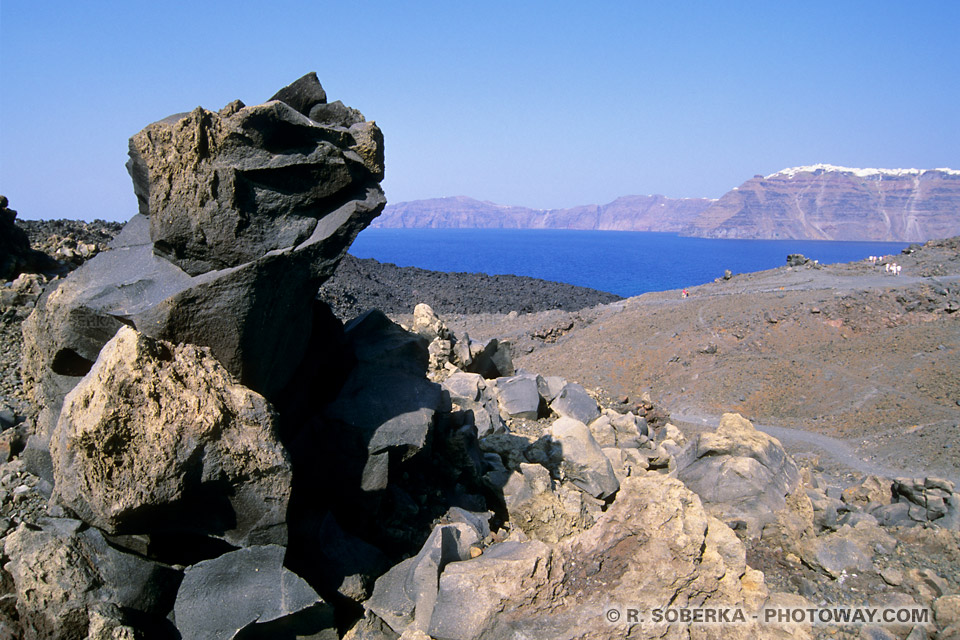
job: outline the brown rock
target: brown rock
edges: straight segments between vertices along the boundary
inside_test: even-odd
[[[210,354],[207,349],[152,340],[125,326],[105,345],[92,369],[67,396],[51,442],[57,498],[88,522],[110,533],[193,532],[219,536],[236,545],[286,542],[285,512],[290,492],[291,471],[288,456],[275,437],[276,419],[273,408],[263,397],[239,385]]]

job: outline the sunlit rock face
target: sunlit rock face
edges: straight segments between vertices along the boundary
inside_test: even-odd
[[[726,194],[700,214],[696,221],[685,230],[686,235],[722,238],[790,239],[898,241],[912,242],[952,236],[960,233],[960,220],[956,213],[960,205],[960,171],[945,169],[856,169],[822,165],[787,169],[765,177],[756,176]]]

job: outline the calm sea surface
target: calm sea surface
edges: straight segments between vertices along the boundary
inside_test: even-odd
[[[523,275],[588,287],[626,296],[703,284],[723,275],[725,268],[739,274],[783,266],[789,253],[800,253],[824,263],[849,262],[875,255],[896,254],[909,243],[843,242],[788,240],[725,240],[681,237],[666,233],[562,230],[467,229],[367,229],[360,234],[350,250],[353,255],[405,266],[444,271]]]

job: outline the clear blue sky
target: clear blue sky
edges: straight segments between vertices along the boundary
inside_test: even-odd
[[[201,105],[216,110],[237,97],[253,105],[308,71],[317,72],[331,100],[340,99],[380,124],[386,139],[387,175],[384,187],[390,202],[455,195],[542,208],[606,202],[626,193],[718,197],[754,174],[821,162],[858,167],[960,168],[960,2],[847,1],[671,2],[570,2],[218,1],[115,2],[43,0],[0,0],[0,190],[24,218],[127,219],[137,208],[125,167],[127,138],[154,120]]]

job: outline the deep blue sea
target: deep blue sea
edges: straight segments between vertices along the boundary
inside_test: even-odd
[[[561,230],[473,229],[367,229],[360,234],[350,250],[353,255],[395,264],[444,271],[523,275],[593,288],[625,296],[639,295],[646,292],[681,288],[711,282],[729,269],[735,274],[769,269],[785,265],[787,254],[800,253],[824,263],[851,262],[871,256],[897,253],[909,243],[845,242],[792,240],[726,240],[681,237],[668,233]]]

